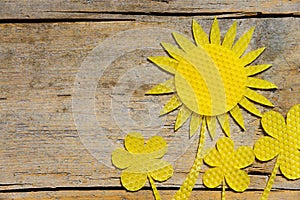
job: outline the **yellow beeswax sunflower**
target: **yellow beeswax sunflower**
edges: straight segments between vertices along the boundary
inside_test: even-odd
[[[204,158],[204,162],[213,168],[209,169],[204,173],[203,180],[204,185],[210,188],[214,188],[218,186],[222,183],[223,185],[223,189],[224,191],[225,180],[229,187],[238,192],[242,192],[247,189],[250,182],[250,179],[247,173],[241,169],[246,167],[250,165],[254,162],[255,157],[252,148],[246,146],[242,146],[235,150],[234,149],[234,144],[233,140],[227,137],[223,137],[218,140],[215,148],[212,149]],[[225,195],[223,191],[223,196]]]
[[[167,102],[161,111],[161,115],[166,114],[180,107],[175,124],[175,130],[179,129],[191,116],[190,125],[190,135],[193,135],[198,129],[201,123],[206,123],[210,133],[214,138],[217,120],[219,121],[222,128],[228,137],[230,132],[228,117],[228,112],[232,116],[237,123],[244,129],[244,121],[240,110],[240,106],[257,116],[261,116],[260,112],[253,103],[254,102],[269,106],[274,106],[268,99],[251,89],[272,89],[277,87],[268,81],[252,77],[254,75],[267,69],[272,66],[268,64],[255,65],[247,66],[251,63],[263,52],[265,48],[260,48],[245,54],[247,48],[254,32],[253,27],[235,42],[236,30],[236,23],[234,22],[221,42],[220,32],[217,18],[215,19],[212,26],[209,38],[199,24],[193,19],[192,29],[195,43],[179,33],[172,33],[179,47],[166,43],[161,43],[163,47],[171,57],[163,56],[149,57],[149,60],[156,64],[162,69],[175,76],[170,79],[152,88],[147,94],[161,94],[174,93],[173,97]]]
[[[136,191],[142,188],[145,184],[148,178],[153,189],[156,199],[159,199],[159,195],[154,184],[153,180],[160,181],[165,181],[171,177],[173,173],[173,168],[171,164],[161,159],[167,151],[167,143],[162,137],[158,136],[154,136],[149,139],[146,144],[142,135],[136,132],[132,132],[127,135],[125,139],[125,149],[119,148],[115,150],[112,154],[112,162],[116,167],[120,169],[124,169],[121,176],[121,183],[127,190],[132,191]]]
[[[273,111],[268,112],[263,115],[261,121],[262,126],[264,130],[269,136],[262,137],[258,140],[254,146],[254,152],[258,160],[263,161],[267,161],[271,160],[277,156],[277,160],[272,173],[262,197],[262,199],[267,199],[268,195],[270,191],[279,167],[281,172],[286,178],[294,180],[300,178],[300,104],[299,104],[292,107],[287,114],[286,123],[284,117],[280,113]]]

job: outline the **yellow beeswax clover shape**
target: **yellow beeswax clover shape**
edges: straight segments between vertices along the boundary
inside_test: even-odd
[[[252,148],[245,146],[240,146],[236,151],[234,148],[234,144],[233,140],[227,137],[223,137],[225,138],[221,138],[217,141],[216,148],[213,148],[204,158],[204,162],[210,166],[215,168],[208,169],[204,174],[203,179],[204,185],[210,188],[214,188],[218,186],[222,183],[226,182],[230,188],[238,192],[242,192],[248,188],[250,181],[248,174],[244,171],[240,170],[250,165],[254,162],[255,157]]]
[[[165,181],[171,177],[173,173],[173,168],[171,164],[161,159],[167,151],[167,143],[162,137],[158,136],[153,136],[145,143],[143,136],[139,133],[133,132],[127,135],[125,139],[125,149],[121,148],[116,149],[112,154],[112,163],[118,168],[123,170],[121,177],[121,183],[127,190],[132,191],[136,191],[142,188],[145,184],[148,178],[152,187],[155,187],[153,180],[160,181]],[[157,200],[159,195],[155,188],[153,188]]]
[[[257,116],[261,116],[260,112],[251,101],[269,106],[274,106],[268,99],[251,89],[251,88],[262,89],[272,89],[277,87],[268,81],[251,77],[271,67],[269,64],[247,66],[251,63],[263,52],[265,48],[260,48],[245,54],[244,54],[251,40],[254,29],[253,27],[234,43],[236,34],[236,23],[234,22],[227,32],[222,42],[217,18],[215,19],[212,26],[209,38],[199,24],[194,19],[192,27],[195,43],[179,33],[173,33],[173,36],[180,48],[167,43],[161,43],[163,47],[170,56],[163,56],[149,57],[150,60],[162,69],[175,76],[171,79],[152,88],[147,94],[163,94],[172,93],[174,94],[161,111],[161,115],[166,114],[178,108],[180,109],[175,124],[175,130],[179,129],[190,117],[190,135],[196,133],[202,123],[205,123],[212,137],[215,135],[216,124],[218,120],[226,135],[230,137],[230,130],[228,118],[229,113],[244,130],[244,121],[240,110],[240,106]]]
[[[271,160],[276,157],[277,157],[276,163],[270,178],[261,199],[267,199],[279,167],[282,175],[289,179],[300,179],[300,112],[300,104],[299,104],[292,107],[287,114],[286,122],[283,116],[279,113],[274,111],[270,111],[264,114],[262,117],[261,123],[264,130],[269,136],[265,136],[260,138],[256,143],[254,147],[254,152],[258,160],[263,161],[267,161]]]

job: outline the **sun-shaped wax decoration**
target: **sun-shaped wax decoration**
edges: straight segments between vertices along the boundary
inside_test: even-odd
[[[193,135],[198,129],[201,123],[206,123],[212,138],[215,134],[217,119],[226,135],[230,137],[230,131],[228,117],[228,112],[244,130],[244,121],[240,110],[240,106],[257,116],[261,116],[260,112],[251,101],[270,106],[274,106],[268,99],[251,89],[251,88],[262,89],[273,89],[277,87],[268,81],[251,77],[267,69],[272,65],[267,64],[247,66],[251,63],[263,52],[265,48],[259,48],[244,55],[254,32],[254,27],[241,36],[234,44],[237,26],[235,22],[227,32],[222,42],[221,41],[219,26],[216,18],[211,27],[210,37],[208,37],[199,24],[194,19],[192,27],[195,43],[179,33],[173,33],[173,36],[180,48],[167,43],[161,43],[163,47],[171,57],[163,56],[149,57],[149,60],[156,64],[162,69],[174,75],[171,79],[152,88],[147,94],[161,94],[174,93],[173,97],[167,102],[161,112],[161,115],[168,113],[178,108],[180,108],[175,125],[175,130],[179,129],[191,116],[190,125],[190,135]]]
[[[222,183],[223,185],[223,191],[222,195],[224,199],[225,182],[225,180],[229,187],[238,192],[242,192],[248,188],[250,181],[248,174],[241,169],[246,167],[250,165],[254,162],[255,157],[252,148],[246,146],[242,146],[235,150],[234,149],[234,144],[233,140],[227,137],[223,137],[225,138],[220,138],[217,142],[216,148],[212,149],[204,158],[204,162],[210,166],[215,167],[207,170],[204,174],[203,179],[204,185],[210,188],[214,188],[218,186]]]
[[[142,188],[145,184],[148,178],[153,189],[154,194],[157,199],[161,199],[154,183],[154,180],[162,182],[170,178],[173,174],[173,168],[171,164],[161,159],[167,151],[167,143],[162,137],[158,136],[154,136],[148,140],[146,144],[142,135],[136,132],[132,132],[127,135],[125,139],[125,149],[121,148],[116,149],[112,154],[112,162],[116,167],[120,169],[124,169],[121,176],[121,183],[127,190],[132,191],[136,191]]]
[[[288,179],[300,179],[300,104],[299,104],[292,107],[288,112],[286,122],[283,116],[279,113],[274,111],[270,111],[264,114],[262,117],[261,123],[264,130],[269,136],[265,136],[259,139],[256,143],[254,147],[254,151],[256,158],[262,161],[267,161],[271,160],[276,157],[277,157],[276,163],[270,177],[261,199],[267,199],[270,191],[274,182],[275,177],[279,167],[281,172]]]

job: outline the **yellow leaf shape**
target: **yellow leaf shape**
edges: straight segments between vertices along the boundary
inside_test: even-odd
[[[260,48],[250,52],[241,58],[240,63],[241,61],[242,66],[245,66],[249,64],[255,60],[265,49],[264,47],[262,48]]]
[[[149,169],[150,172],[149,173],[150,175],[154,180],[159,181],[161,182],[166,180],[173,176],[173,168],[171,164],[163,160],[157,160],[156,163],[156,165],[152,165]],[[157,167],[158,166],[160,167]]]
[[[143,152],[144,150],[144,139],[142,135],[140,133],[136,132],[132,132],[128,134],[125,139],[125,147],[128,151],[132,153],[136,153]]]
[[[175,59],[179,61],[180,60],[182,60],[185,54],[182,50],[178,48],[171,44],[162,42],[161,44],[166,51],[167,51],[170,56],[171,56]]]
[[[264,89],[277,89],[277,86],[274,84],[268,81],[256,78],[250,77],[248,77],[247,80],[247,86],[251,88]]]
[[[174,32],[173,35],[174,38],[178,44],[185,52],[188,52],[192,51],[195,47],[196,48],[195,44],[191,42],[191,41],[181,34]]]
[[[124,169],[128,167],[132,164],[132,154],[131,154],[127,151],[126,150],[121,148],[117,148],[112,154],[112,163],[120,169]]]
[[[248,46],[252,37],[253,33],[255,28],[254,27],[252,28],[242,36],[240,38],[233,47],[232,49],[236,54],[237,57],[239,57],[244,53]]]
[[[147,176],[144,175],[146,174],[141,173],[127,172],[123,172],[121,176],[121,180],[122,184],[127,190],[132,191],[136,191],[140,189],[145,185],[147,180]]]
[[[175,74],[176,72],[177,67],[179,62],[174,59],[164,56],[156,56],[154,57],[148,57],[148,59],[157,65],[162,69],[172,74]]]
[[[195,41],[198,46],[203,46],[204,44],[208,44],[209,42],[208,36],[207,35],[203,30],[201,26],[195,21],[197,20],[193,20],[192,25],[193,34]]]
[[[254,146],[254,152],[256,156],[257,159],[261,161],[267,161],[271,160],[277,156],[280,152],[280,141],[276,140],[274,140],[274,138],[267,136],[263,137],[262,137],[257,140]]]
[[[218,121],[226,135],[226,136],[230,137],[230,127],[228,115],[226,112],[225,114],[219,115],[217,117]]]
[[[245,96],[249,99],[253,101],[261,104],[264,105],[273,107],[274,106],[272,102],[270,102],[267,98],[260,94],[256,92],[251,89],[247,88],[246,91]]]
[[[279,140],[280,139],[282,138],[286,131],[286,123],[284,117],[279,113],[274,111],[271,111],[264,113],[262,120],[261,118],[261,123],[264,130],[267,134],[274,138]],[[274,121],[276,121],[276,125],[274,125]]]
[[[178,100],[177,96],[173,96],[165,105],[163,109],[161,110],[160,115],[163,115],[168,113],[176,109],[183,104]]]
[[[290,130],[290,132],[293,132],[299,137],[294,139],[299,142],[298,143],[297,145],[299,150],[300,148],[300,116],[300,104],[297,105],[294,105],[289,111],[287,114],[287,120],[286,118],[287,126],[288,130]]]
[[[212,139],[215,137],[216,131],[216,124],[217,122],[216,117],[213,117],[207,116],[205,117],[208,129]]]
[[[223,179],[224,178],[222,173],[219,168],[212,168],[214,169],[210,169],[205,172],[203,176],[203,182],[206,187],[210,188],[214,188],[220,185]]]
[[[201,124],[201,123],[203,116],[202,116],[198,114],[193,112],[191,116],[190,127],[190,137],[192,137],[196,132],[199,128],[199,127]]]
[[[245,129],[243,117],[238,105],[234,107],[230,112],[230,113],[233,118],[239,125],[244,131]]]
[[[256,108],[254,104],[247,99],[248,98],[243,97],[239,103],[239,105],[240,105],[248,111],[253,114],[260,117],[262,116],[261,112]]]
[[[235,39],[237,26],[236,20],[229,29],[226,34],[223,41],[222,46],[227,48],[231,49]]]
[[[210,34],[210,40],[211,44],[215,44],[220,45],[220,31],[217,18],[215,18],[213,22]]]
[[[182,106],[181,109],[180,109],[178,114],[177,117],[175,124],[175,131],[183,125],[191,115],[192,111],[187,108],[186,106]]]
[[[240,146],[235,152],[235,156],[236,156],[234,160],[233,161],[235,166],[241,169],[246,167],[250,165],[254,162],[255,158],[255,156],[252,147],[246,146]]]
[[[172,79],[174,78],[170,79],[165,82],[155,86],[150,90],[145,94],[164,94],[173,93],[175,92],[174,79]]]
[[[247,76],[251,76],[257,74],[266,70],[272,66],[271,64],[263,64],[261,65],[257,65],[249,66],[245,68]]]
[[[229,187],[233,189],[237,192],[241,192],[245,191],[248,187],[250,183],[250,178],[246,172],[238,169],[236,169],[232,170],[232,173],[231,173],[226,176],[225,177],[227,183]],[[254,162],[254,159],[253,160]]]
[[[165,140],[160,136],[153,136],[148,140],[144,146],[144,148],[143,152],[139,152],[139,153],[143,153],[151,155],[151,157],[156,158],[161,158],[167,151],[167,144]]]

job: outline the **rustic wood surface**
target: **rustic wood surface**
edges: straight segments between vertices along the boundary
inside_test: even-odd
[[[299,1],[227,1],[214,3],[190,0],[144,1],[72,1],[63,3],[59,1],[0,1],[0,175],[0,199],[154,199],[148,185],[137,193],[127,192],[121,187],[119,177],[121,172],[113,168],[93,151],[98,148],[96,141],[91,140],[88,146],[84,142],[74,115],[74,92],[78,86],[77,79],[87,58],[98,62],[102,55],[93,55],[93,49],[111,41],[112,47],[119,42],[113,39],[124,40],[129,49],[135,45],[120,37],[126,31],[137,30],[150,30],[147,34],[139,37],[164,34],[165,40],[173,41],[172,36],[164,33],[170,31],[179,31],[191,37],[191,20],[196,19],[208,33],[214,16],[218,16],[221,31],[223,35],[235,19],[238,19],[238,37],[253,26],[257,26],[249,48],[253,49],[263,46],[268,47],[256,63],[272,63],[274,67],[258,76],[275,83],[279,90],[261,92],[275,104],[275,109],[285,115],[290,107],[300,102],[300,43]],[[157,42],[157,46],[149,46],[145,38],[145,48],[130,50],[117,57],[105,70],[96,84],[95,97],[95,115],[105,135],[116,145],[121,145],[127,130],[144,129],[146,139],[155,134],[163,136],[171,145],[168,150],[168,159],[174,163],[174,176],[166,182],[157,184],[163,199],[170,199],[185,178],[193,162],[197,145],[197,138],[188,139],[187,124],[174,134],[173,127],[177,112],[158,118],[159,109],[171,96],[153,96],[143,95],[156,83],[160,83],[169,76],[147,61],[148,56],[165,54]],[[274,166],[274,161],[265,163],[256,162],[247,170],[251,178],[250,191],[241,194],[227,191],[227,199],[258,199]],[[237,145],[253,145],[257,139],[263,135],[258,118],[243,111],[247,130],[243,133],[231,119],[232,136]],[[278,173],[269,199],[300,199],[300,180],[289,181]],[[203,186],[201,177],[207,167],[204,166],[190,199],[220,199],[220,189],[210,191]],[[261,111],[266,111],[271,108],[258,106]],[[187,141],[186,145],[176,146],[181,141]],[[108,150],[102,154],[111,155]],[[174,161],[174,153],[179,153]],[[88,123],[84,126],[94,126]]]

